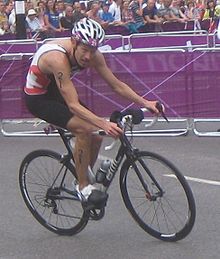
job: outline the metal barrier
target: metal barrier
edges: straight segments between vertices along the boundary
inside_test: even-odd
[[[205,118],[196,118],[194,119],[193,120],[193,131],[195,135],[205,137],[219,137],[220,135],[220,119],[218,118],[207,119]],[[206,130],[202,127],[207,123],[209,123],[209,128],[211,127],[210,123],[212,123],[213,130],[209,129],[209,131]]]
[[[142,49],[146,48],[150,48],[151,50],[156,49],[161,49],[159,50],[168,49],[176,49],[174,48],[182,49],[190,51],[195,48],[202,47],[210,47],[210,38],[208,32],[204,30],[200,30],[198,31],[179,31],[167,32],[147,33],[133,34],[128,37],[129,50],[137,49],[142,48]]]
[[[30,118],[28,119],[21,119],[7,120],[5,119],[1,121],[1,132],[3,136],[10,137],[33,137],[33,136],[37,137],[50,136],[50,137],[59,136],[56,130],[51,132],[49,130],[47,134],[45,128],[47,128],[47,122],[37,119]],[[147,124],[153,120],[153,118],[149,119],[144,119],[141,125],[138,130],[134,130],[131,134],[130,132],[125,133],[129,136],[139,137],[154,136],[164,136],[162,137],[169,136],[173,137],[176,136],[186,136],[191,128],[188,119],[177,119],[169,118],[169,125],[162,119],[158,119],[158,121],[156,125],[150,129],[144,129],[146,124]],[[167,126],[169,126],[172,124],[172,128]]]
[[[0,41],[0,54],[18,53],[29,52],[33,53],[34,52],[38,49],[38,43],[36,40],[32,39],[29,39],[25,40],[6,40]]]
[[[220,126],[220,118],[194,118],[193,121],[193,126],[192,128],[195,135],[200,136],[212,137],[216,137],[220,136],[220,130],[219,132]],[[199,52],[218,52],[220,51],[220,47],[218,47],[215,45],[214,47],[208,48],[197,48],[193,50],[194,53]],[[209,127],[211,127],[210,123],[212,124],[214,128],[209,130],[210,131],[204,130],[202,126],[206,124],[207,123],[209,123]],[[210,64],[209,65],[210,67]]]
[[[199,136],[220,136],[217,128],[215,132],[204,132],[198,128],[200,123],[207,122],[219,122],[220,120],[216,118],[212,119],[202,119],[200,118],[196,119],[192,119],[193,123],[191,125],[191,118],[177,118],[177,119],[170,117],[171,124],[167,125],[166,126],[163,120],[161,120],[162,129],[151,128],[153,129],[147,131],[143,128],[133,132],[133,135],[138,137],[149,136],[175,136],[186,135],[192,129],[195,134]],[[21,128],[27,124],[31,126],[36,125],[35,120],[31,119],[23,119],[18,120],[19,118],[10,120],[3,118],[1,122],[1,131],[4,136],[45,136],[43,129],[35,128],[34,130],[30,128],[27,132],[25,129],[15,131],[11,131],[7,128],[9,125],[13,128],[18,126],[22,126]],[[4,54],[0,55],[0,60],[12,61],[16,60],[18,61],[31,56],[33,53],[19,53],[15,54],[11,53],[9,54]],[[159,53],[162,49],[138,48],[140,49],[120,50],[114,50],[113,53],[118,53],[129,54],[136,53],[140,52],[140,55],[145,52],[149,53]],[[200,47],[202,48],[197,48],[192,51],[192,55],[198,52],[219,52],[220,48],[211,47],[213,48]],[[186,49],[172,49],[168,48],[162,50],[163,53],[185,53]],[[0,87],[1,92],[0,94],[0,98],[2,98],[2,83]],[[120,37],[115,37],[121,40],[125,38],[121,36]],[[106,54],[113,52],[111,51],[107,51]],[[124,42],[122,41],[122,46],[124,46]],[[10,91],[10,88],[5,90]],[[51,135],[56,136],[56,132],[55,134]],[[0,81],[3,79],[0,77]]]

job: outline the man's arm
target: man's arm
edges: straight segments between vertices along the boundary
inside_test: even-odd
[[[112,72],[108,67],[105,61],[103,54],[98,51],[97,51],[94,59],[92,65],[105,81],[110,85],[113,90],[121,96],[143,107],[149,108],[151,110],[158,115],[158,111],[155,106],[156,105],[156,101],[149,101],[139,95],[134,91],[125,83],[116,78]]]
[[[68,61],[65,54],[60,53],[56,53],[59,57],[56,58],[60,61],[58,62],[54,62],[50,65],[50,69],[53,73],[59,90],[69,108],[72,113],[81,118],[100,128],[102,128],[101,127],[103,123],[103,119],[98,117],[83,106],[80,104],[78,95],[75,87],[72,82],[70,77],[71,75],[71,69]]]
[[[143,0],[139,0],[137,1],[138,3],[138,10],[137,8],[136,12],[139,16],[143,16],[143,9],[142,8]]]
[[[59,60],[59,62],[45,62],[44,67],[48,72],[53,73],[56,81],[57,86],[67,105],[70,111],[75,115],[89,123],[99,128],[104,130],[107,134],[112,136],[116,138],[120,132],[121,134],[121,129],[117,127],[117,125],[97,116],[93,113],[80,104],[77,92],[72,82],[70,77],[71,69],[69,63],[65,54],[55,51],[53,54],[53,60]],[[52,55],[51,54],[46,55]],[[49,60],[51,59],[46,59]]]

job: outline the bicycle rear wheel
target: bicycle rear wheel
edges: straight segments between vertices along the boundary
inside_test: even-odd
[[[192,229],[195,221],[196,212],[195,203],[192,192],[186,180],[176,167],[166,159],[154,153],[142,151],[144,152],[138,152],[136,160],[132,162],[131,160],[127,159],[123,164],[120,175],[120,186],[123,199],[127,209],[128,209],[134,219],[139,225],[145,231],[156,238],[166,241],[177,241],[187,236]]]
[[[62,156],[55,152],[48,150],[36,150],[27,155],[22,162],[19,173],[19,186],[25,203],[32,214],[45,228],[60,235],[72,235],[81,231],[87,224],[88,220],[85,216],[85,213],[77,196],[73,189],[73,182],[76,181],[76,175],[74,166],[70,163],[65,165]]]

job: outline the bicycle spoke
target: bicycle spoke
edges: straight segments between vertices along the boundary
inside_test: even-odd
[[[20,168],[19,181],[23,197],[28,207],[34,216],[42,225],[50,230],[59,234],[73,234],[82,230],[86,225],[88,220],[84,216],[84,211],[79,201],[75,197],[73,192],[71,192],[71,184],[76,181],[74,174],[67,169],[60,161],[60,155],[52,151],[44,150],[39,150],[31,153],[25,158]]]
[[[160,239],[174,241],[185,237],[192,229],[195,219],[195,203],[190,189],[185,180],[173,165],[165,159],[155,154],[147,152],[140,152],[141,156],[137,158],[137,162],[132,162],[127,161],[126,170],[123,171],[124,177],[121,177],[121,181],[120,183],[124,202],[133,217],[143,229],[152,235]],[[132,164],[136,163],[135,166]]]

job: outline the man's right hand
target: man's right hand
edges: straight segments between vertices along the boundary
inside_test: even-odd
[[[106,121],[105,122],[102,128],[106,133],[108,135],[112,137],[117,138],[122,134],[123,134],[123,130],[117,126],[117,124],[112,122]]]

